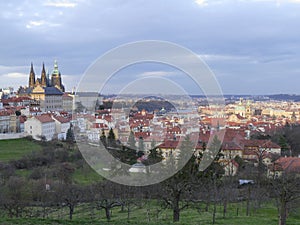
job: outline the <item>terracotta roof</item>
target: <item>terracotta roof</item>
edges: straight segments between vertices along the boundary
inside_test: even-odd
[[[34,118],[38,120],[42,123],[46,123],[55,122],[54,119],[53,120],[51,116],[47,114],[42,114],[44,115],[35,116]]]
[[[273,142],[269,140],[260,140],[254,139],[256,140],[245,140],[243,141],[244,145],[244,146],[249,147],[255,147],[272,148],[281,148],[280,146]]]
[[[0,116],[8,116],[11,114],[9,112],[5,110],[1,110],[0,112]]]
[[[56,120],[61,123],[69,123],[71,120],[72,119],[60,116],[53,116],[55,120]]]
[[[241,146],[238,144],[232,141],[230,142],[223,142],[222,147],[224,151],[229,150],[243,150],[242,146]]]
[[[174,149],[178,146],[179,142],[180,141],[172,140],[167,140],[165,141],[157,147],[160,147],[158,148],[169,149]]]
[[[93,128],[105,129],[106,131],[108,128],[109,127],[105,124],[101,123],[93,123]]]
[[[146,139],[150,136],[150,132],[135,132],[134,134],[136,138],[140,138],[141,137],[145,140]]]
[[[273,170],[274,169],[280,170],[282,168],[283,171],[288,172],[296,173],[300,173],[300,158],[298,157],[282,157],[280,158],[274,162],[273,166]]]

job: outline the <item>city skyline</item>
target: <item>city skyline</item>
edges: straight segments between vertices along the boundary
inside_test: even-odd
[[[0,25],[1,29],[6,31],[1,37],[0,71],[1,87],[27,85],[31,61],[37,73],[42,70],[42,62],[51,73],[53,61],[57,58],[67,92],[77,85],[82,75],[89,65],[106,52],[122,44],[149,39],[169,41],[190,49],[201,57],[214,73],[219,82],[224,94],[275,94],[279,93],[300,94],[298,86],[300,69],[299,63],[300,55],[300,32],[297,28],[300,15],[300,2],[295,0],[285,1],[262,0],[240,1],[208,1],[202,0],[192,1],[156,1],[146,2],[132,1],[128,2],[120,1],[98,1],[38,1],[33,4],[26,1],[4,2],[0,3],[2,7]],[[153,66],[144,65],[125,69],[121,72],[127,74],[129,80],[148,75],[167,77],[181,83],[184,87],[190,85],[182,77],[182,72],[169,67]],[[123,86],[123,79],[116,79],[116,85]],[[190,87],[189,94],[197,94],[194,89]]]

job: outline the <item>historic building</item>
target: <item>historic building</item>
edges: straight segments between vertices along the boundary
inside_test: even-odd
[[[38,86],[43,87],[55,87],[61,91],[62,92],[66,91],[65,90],[65,88],[63,84],[62,83],[61,74],[59,70],[58,69],[57,61],[55,60],[54,64],[54,68],[51,75],[51,79],[48,72],[47,74],[46,72],[44,64],[43,62],[43,65],[41,75],[41,77],[40,78],[36,78],[35,73],[33,68],[33,64],[31,62],[31,67],[29,77],[29,81],[28,86],[31,90]]]
[[[62,97],[66,87],[62,84],[61,74],[58,67],[56,59],[54,63],[54,68],[50,77],[48,72],[46,72],[44,62],[42,67],[41,76],[37,78],[33,68],[33,64],[31,62],[31,66],[29,76],[28,87],[20,87],[18,91],[18,96],[27,96],[35,100],[42,111],[46,112],[51,111],[63,111],[62,101]]]
[[[62,111],[63,109],[62,104],[62,100],[63,92],[61,92],[58,88],[54,87],[42,87],[38,85],[39,86],[34,87],[32,90],[30,95],[32,99],[36,100],[39,104],[41,110],[45,112],[50,111]]]

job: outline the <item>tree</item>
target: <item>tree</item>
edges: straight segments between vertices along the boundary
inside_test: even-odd
[[[136,150],[136,144],[134,132],[131,130],[128,138],[128,142],[127,143],[130,149]]]
[[[149,153],[146,163],[148,165],[152,165],[161,161],[162,161],[163,158],[161,150],[158,149],[158,146],[157,148],[154,140],[152,140],[151,145],[151,150],[150,148]]]
[[[104,182],[97,184],[93,186],[92,191],[93,199],[96,204],[96,207],[98,210],[103,209],[105,210],[105,214],[107,221],[111,221],[111,210],[116,207],[123,206],[123,202],[115,195],[118,195],[118,185],[113,183],[104,181]]]
[[[73,130],[72,124],[70,124],[70,126],[68,130],[67,129],[66,140],[68,143],[74,143],[75,139],[74,133]]]
[[[285,137],[282,135],[280,135],[278,142],[279,146],[280,144],[281,150],[282,155],[286,155],[290,156],[290,148]]]
[[[279,225],[286,225],[286,222],[288,214],[288,209],[291,204],[297,200],[300,199],[300,179],[296,174],[292,173],[283,173],[281,177],[273,179],[270,179],[270,189],[271,193],[274,193],[276,200],[277,198],[278,206]]]
[[[220,180],[224,173],[224,171],[223,167],[219,164],[219,160],[222,156],[221,151],[222,147],[221,146],[221,141],[219,140],[217,135],[213,136],[213,140],[206,150],[204,150],[202,160],[200,164],[199,170],[203,172],[204,177],[203,178],[209,185],[212,191],[213,201],[214,204],[213,213],[212,223],[215,224],[216,212],[217,201],[217,197],[218,191],[217,190],[219,183]],[[204,172],[203,169],[203,168],[205,168]]]
[[[59,186],[56,193],[57,198],[57,202],[61,203],[69,208],[69,219],[72,220],[74,212],[76,205],[77,205],[83,200],[84,194],[85,191],[79,186],[72,184],[63,184]]]
[[[163,186],[162,197],[168,205],[172,208],[173,212],[173,221],[175,222],[179,221],[180,217],[180,211],[187,207],[189,202],[191,195],[192,186],[196,183],[198,178],[200,174],[198,171],[198,164],[196,158],[193,153],[191,157],[182,169],[170,178],[163,182]],[[180,148],[181,156],[181,160],[188,155],[190,156],[190,154],[185,154],[188,153],[194,152],[193,144],[191,142],[188,136],[182,142]],[[168,162],[169,169],[174,170],[174,165],[178,164],[174,162],[175,158],[171,157]],[[183,195],[185,200],[183,205],[180,204],[183,197]]]
[[[144,142],[142,137],[139,137],[138,148],[138,152],[137,153],[138,157],[142,157],[144,154],[145,149]]]
[[[28,205],[30,198],[30,192],[27,188],[25,180],[22,178],[11,176],[1,191],[2,195],[2,204],[3,206],[8,212],[9,217],[21,217],[25,207]]]
[[[116,140],[114,132],[112,128],[110,128],[109,133],[107,139],[107,146],[110,147],[116,147]]]
[[[72,183],[72,174],[73,174],[75,170],[73,166],[69,163],[66,162],[59,165],[59,166],[56,174],[59,179],[61,183],[69,184]]]
[[[102,134],[101,132],[100,140],[104,147],[107,148],[107,140],[104,129],[102,129]]]

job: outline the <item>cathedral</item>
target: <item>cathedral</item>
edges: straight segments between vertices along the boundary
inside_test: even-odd
[[[41,77],[36,79],[35,74],[33,67],[33,65],[31,62],[31,67],[29,77],[29,81],[28,85],[30,89],[33,89],[38,86],[43,87],[55,87],[61,91],[61,92],[65,92],[65,88],[63,84],[62,83],[60,70],[59,72],[57,62],[56,59],[54,63],[54,68],[51,75],[51,77],[50,79],[49,73],[46,73],[44,63],[43,64],[41,75]]]

